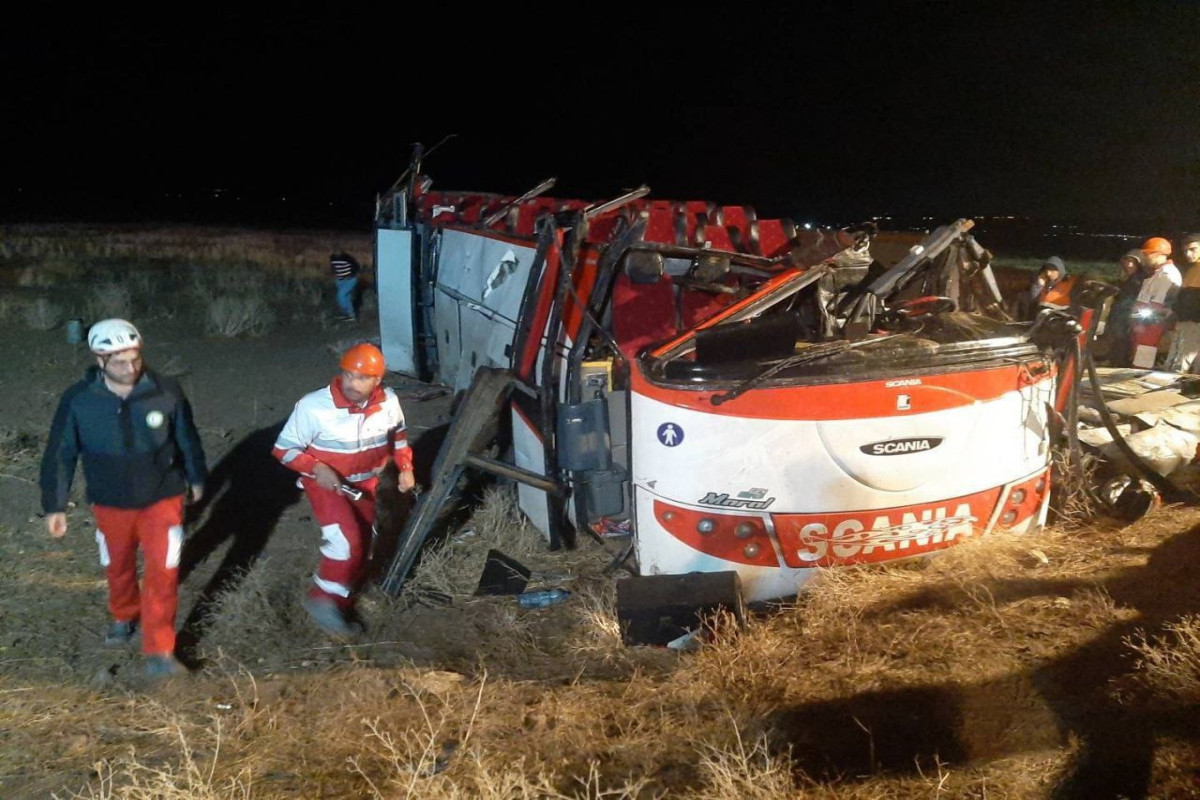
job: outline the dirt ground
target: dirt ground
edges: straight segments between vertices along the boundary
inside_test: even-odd
[[[369,636],[353,646],[331,640],[310,624],[299,607],[317,557],[318,531],[290,473],[271,461],[269,448],[296,398],[328,382],[346,345],[378,336],[374,320],[332,325],[324,307],[255,338],[206,337],[186,317],[141,319],[148,365],[178,377],[191,400],[213,475],[205,502],[190,513],[180,598],[180,649],[195,675],[154,684],[143,677],[137,649],[105,649],[106,589],[79,484],[65,540],[45,535],[36,483],[41,447],[60,393],[92,362],[82,346],[68,344],[62,327],[39,332],[12,320],[1,323],[0,464],[0,797],[192,798],[261,797],[804,797],[901,798],[1197,797],[1196,677],[1183,662],[1184,686],[1164,702],[1141,681],[1135,643],[1174,635],[1172,625],[1199,612],[1200,510],[1164,509],[1135,524],[1056,528],[1034,541],[999,541],[973,555],[965,546],[920,568],[838,573],[804,604],[756,615],[740,635],[716,638],[697,654],[621,646],[613,619],[612,550],[587,539],[571,554],[552,553],[499,502],[494,520],[471,518],[451,532],[469,558],[430,559],[424,585],[395,601],[372,586],[361,602]],[[575,593],[568,604],[525,614],[508,598],[471,598],[486,548],[472,547],[485,528],[523,529],[505,551]],[[449,394],[393,374],[387,381],[401,395],[424,483],[452,408]],[[395,531],[405,512],[403,499],[389,496],[384,529]]]
[[[133,318],[146,339],[146,365],[176,377],[190,398],[211,474],[203,502],[189,509],[181,568],[178,654],[199,675],[237,663],[270,676],[281,671],[319,670],[347,663],[466,670],[474,668],[488,631],[471,629],[470,607],[434,590],[395,601],[373,584],[360,601],[360,613],[372,634],[361,648],[349,648],[314,628],[299,607],[318,557],[319,532],[293,474],[274,461],[269,450],[296,399],[326,384],[336,372],[339,354],[356,341],[379,341],[377,320],[368,309],[358,322],[331,322],[332,309],[321,308],[311,322],[295,321],[260,337],[225,338],[198,334],[195,320]],[[77,473],[66,538],[55,541],[45,533],[37,481],[41,451],[60,394],[94,362],[84,345],[69,344],[63,327],[41,332],[14,322],[1,325],[0,374],[7,376],[0,400],[2,455],[0,478],[0,699],[50,683],[114,693],[155,691],[158,684],[145,678],[138,648],[105,648],[100,641],[107,624],[106,587],[94,537],[94,522],[83,499],[82,470]],[[428,485],[432,461],[450,419],[452,397],[444,390],[392,372],[384,381],[399,393],[414,449],[419,484]],[[87,757],[64,770],[9,761],[0,755],[0,797],[44,797],[88,785]],[[380,537],[371,570],[377,579],[385,569],[412,498],[383,493]],[[530,528],[519,555],[531,566],[562,564]],[[209,629],[215,601],[225,592],[237,593],[245,583],[247,609],[229,608],[215,637]],[[609,550],[594,545],[570,556],[577,563],[608,564]],[[515,678],[547,677],[543,664],[534,659],[512,671]],[[455,568],[460,593],[484,566],[477,562]],[[0,723],[0,751],[5,750],[5,729],[12,717]]]

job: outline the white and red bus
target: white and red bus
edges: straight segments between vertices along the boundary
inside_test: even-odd
[[[379,201],[376,247],[382,344],[390,368],[465,391],[480,367],[505,369],[523,389],[510,395],[514,466],[564,486],[565,496],[519,482],[520,508],[555,548],[583,533],[631,537],[636,570],[643,575],[737,571],[747,601],[791,596],[820,568],[920,557],[997,529],[1035,530],[1045,523],[1050,492],[1051,418],[1064,404],[1060,384],[1076,370],[1078,329],[1065,314],[1044,316],[1034,323],[1009,320],[989,270],[990,255],[970,235],[971,221],[960,220],[923,236],[878,233],[872,229],[806,230],[785,219],[759,219],[751,207],[652,199],[645,188],[608,202],[546,197],[551,181],[522,197],[439,191],[415,169],[409,182]]]

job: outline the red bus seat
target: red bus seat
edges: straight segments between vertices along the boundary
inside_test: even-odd
[[[660,254],[635,251],[627,255],[625,268],[615,278],[612,296],[612,327],[614,337],[623,355],[630,360],[647,345],[676,335],[679,330],[676,308],[675,288],[670,278],[663,272],[663,261]]]

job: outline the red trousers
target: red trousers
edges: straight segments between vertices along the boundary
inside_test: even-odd
[[[364,492],[359,500],[354,500],[339,492],[322,489],[313,479],[303,478],[301,482],[322,532],[321,555],[310,596],[330,598],[345,611],[351,609],[366,568],[370,551],[375,520],[375,480],[354,485]]]
[[[162,500],[141,509],[125,509],[96,505],[91,506],[97,525],[96,537],[100,550],[100,564],[105,567],[109,590],[109,610],[115,621],[140,620],[143,652],[148,655],[173,653],[175,648],[175,620],[178,606],[177,587],[178,566],[183,537],[183,495]],[[138,550],[142,553],[144,579],[140,588],[138,580]]]

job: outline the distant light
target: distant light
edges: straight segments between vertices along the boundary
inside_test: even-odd
[[[805,223],[803,227],[807,230],[811,230],[813,226],[812,227],[812,223]]]

